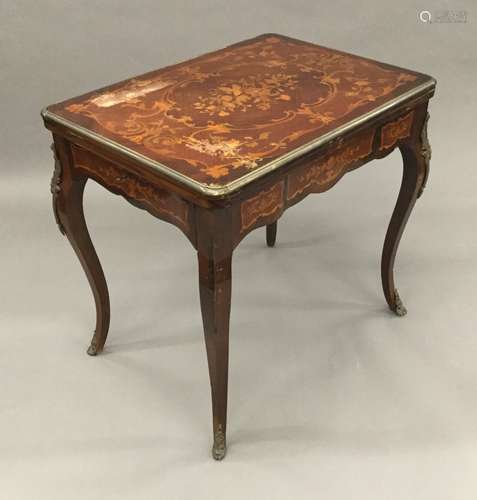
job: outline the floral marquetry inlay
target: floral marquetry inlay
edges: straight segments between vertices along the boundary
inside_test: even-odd
[[[319,46],[276,35],[264,35],[194,59],[122,82],[48,108],[50,112],[167,167],[200,184],[219,187],[224,186],[377,107],[421,84],[427,76]]]
[[[133,203],[147,210],[156,216],[175,224],[188,234],[190,230],[189,217],[189,206],[185,201],[173,194],[149,183],[144,180],[101,158],[80,147],[73,146],[72,151],[75,166],[103,184],[108,189],[122,195]]]
[[[269,189],[261,192],[255,196],[245,201],[241,205],[241,230],[242,232],[248,229],[261,219],[274,215],[276,215],[283,211],[284,207],[284,182],[281,181]]]
[[[395,145],[398,140],[403,139],[410,136],[413,120],[414,114],[412,110],[411,112],[404,116],[383,126],[381,133],[381,141],[380,150],[387,149]]]
[[[363,132],[353,137],[342,146],[323,156],[307,163],[300,168],[296,170],[288,176],[287,200],[290,201],[302,194],[314,191],[324,191],[329,188],[340,179],[343,174],[356,162],[369,156],[372,152],[373,141],[375,132],[371,129]]]

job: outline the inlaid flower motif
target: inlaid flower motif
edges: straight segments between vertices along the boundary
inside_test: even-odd
[[[192,137],[186,139],[182,142],[186,147],[201,153],[215,157],[218,161],[217,169],[207,172],[216,178],[220,178],[223,174],[224,166],[219,163],[224,160],[229,164],[244,167],[248,169],[256,167],[257,163],[254,155],[242,151],[243,147],[243,143],[236,139],[226,139],[220,136],[212,136],[206,139],[199,139]]]
[[[217,115],[222,117],[227,116],[236,111],[240,111],[244,112],[252,108],[264,111],[270,110],[274,101],[289,101],[291,98],[287,92],[293,91],[296,87],[298,80],[296,76],[282,73],[264,75],[263,78],[255,76],[244,78],[222,85],[211,91],[208,95],[200,96],[193,105],[199,112],[211,115]]]
[[[319,111],[318,107],[313,107],[307,106],[302,104],[297,111],[297,115],[302,115],[308,117],[309,123],[314,124],[327,124],[332,123],[336,119],[334,115],[331,111],[323,112]]]

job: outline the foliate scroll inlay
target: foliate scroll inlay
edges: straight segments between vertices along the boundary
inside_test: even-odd
[[[61,187],[62,169],[60,161],[58,157],[54,143],[52,143],[50,147],[53,153],[54,159],[54,172],[51,181],[50,185],[50,189],[52,196],[53,209],[55,220],[60,231],[64,236],[65,231],[60,219],[57,206],[58,201],[58,197],[61,191]]]
[[[241,231],[245,231],[256,223],[259,219],[279,213],[284,209],[284,182],[281,181],[269,189],[261,192],[257,195],[243,202],[241,206]]]
[[[75,166],[93,178],[98,180],[107,188],[122,195],[133,204],[147,210],[154,215],[165,219],[181,228],[187,233],[189,229],[188,203],[180,198],[126,171],[120,167],[108,161],[96,156],[92,157],[88,151],[76,146],[72,148]]]
[[[348,169],[354,163],[368,156],[372,153],[373,142],[375,131],[372,129],[363,132],[350,139],[342,146],[302,167],[289,175],[288,179],[287,200],[290,201],[299,195],[305,192],[318,191],[323,191],[331,187]]]
[[[411,112],[404,116],[399,118],[396,120],[386,124],[382,127],[381,134],[381,139],[380,150],[387,149],[395,145],[398,140],[403,139],[410,136],[413,121],[414,113],[412,110]]]

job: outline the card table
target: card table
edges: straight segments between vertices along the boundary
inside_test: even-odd
[[[225,456],[232,261],[233,250],[246,235],[258,227],[266,226],[266,242],[270,248],[275,244],[278,218],[288,209],[312,193],[328,191],[346,173],[399,148],[403,159],[402,183],[385,238],[381,264],[382,285],[387,305],[400,317],[407,313],[395,286],[393,268],[399,241],[413,206],[422,193],[428,176],[431,151],[427,136],[428,102],[435,92],[436,81],[427,75],[280,35],[266,34],[181,63],[156,70],[45,108],[41,113],[46,127],[52,132],[55,166],[51,186],[54,216],[61,232],[68,238],[89,280],[96,304],[96,328],[87,354],[96,355],[103,350],[110,322],[110,306],[107,284],[84,219],[82,194],[89,178],[156,217],[179,228],[197,251],[200,299],[212,397],[213,435],[212,456],[219,461]]]

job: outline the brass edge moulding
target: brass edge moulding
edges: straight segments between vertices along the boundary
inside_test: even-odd
[[[59,124],[75,132],[81,136],[91,139],[142,164],[154,169],[173,179],[179,183],[188,187],[209,197],[222,197],[238,190],[260,177],[309,152],[342,134],[348,132],[378,115],[426,91],[434,90],[436,83],[435,78],[431,78],[418,86],[400,95],[378,107],[303,145],[267,163],[245,175],[223,186],[200,183],[170,168],[165,165],[120,144],[97,133],[91,131],[51,112],[46,107],[41,111],[41,115],[45,121],[50,120]]]

